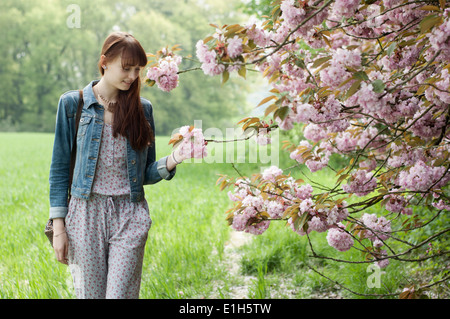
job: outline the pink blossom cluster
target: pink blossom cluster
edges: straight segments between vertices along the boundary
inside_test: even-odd
[[[436,209],[449,209],[447,190],[450,177],[448,170],[448,155],[450,151],[449,115],[450,93],[450,10],[430,7],[426,10],[419,9],[427,3],[408,3],[402,0],[367,1],[353,0],[335,0],[317,14],[317,9],[327,2],[287,0],[281,0],[277,19],[268,23],[253,20],[237,33],[216,30],[214,48],[201,41],[196,44],[197,54],[205,74],[216,75],[237,69],[233,62],[245,60],[249,64],[255,61],[255,68],[266,78],[285,113],[275,113],[273,120],[281,130],[303,129],[304,140],[290,153],[290,158],[316,172],[328,166],[338,170],[329,160],[333,154],[355,159],[350,176],[342,189],[345,193],[366,196],[380,188],[389,190],[384,197],[384,208],[391,216],[412,215],[415,199],[434,194],[431,205]],[[353,236],[341,224],[348,216],[347,205],[324,206],[315,204],[311,185],[298,185],[292,177],[286,176],[280,168],[273,166],[261,173],[255,188],[249,180],[241,179],[236,182],[234,192],[227,193],[231,200],[237,203],[232,220],[232,228],[260,235],[269,227],[271,220],[288,218],[288,225],[299,235],[327,232],[328,244],[342,252],[353,247]],[[391,226],[387,218],[365,213],[359,221],[367,228],[364,233],[373,245],[372,254],[381,268],[389,263],[383,241],[390,238]],[[260,130],[255,138],[260,145],[271,143],[268,131]],[[332,195],[344,193],[339,189]],[[292,213],[293,206],[299,210]]]
[[[376,264],[381,268],[384,268],[389,265],[389,259],[385,257],[387,257],[387,251],[381,249],[385,241],[391,237],[391,222],[383,216],[377,218],[376,214],[370,214],[366,213],[361,216],[360,220],[364,226],[364,237],[369,239],[373,243],[374,250],[372,253],[376,260]]]
[[[336,227],[336,225],[340,225],[342,221],[348,217],[348,210],[346,209],[347,203],[344,201],[339,207],[337,206],[321,208],[317,209],[312,199],[308,198],[300,203],[299,207],[299,211],[297,215],[301,218],[305,215],[309,215],[310,219],[307,223],[306,233],[303,228],[295,229],[295,223],[292,217],[288,219],[288,223],[293,231],[297,233],[302,236],[310,233],[314,231],[320,233]]]
[[[408,207],[405,207],[408,205],[408,201],[405,197],[405,196],[401,194],[395,195],[397,194],[390,194],[383,197],[388,201],[386,201],[385,206],[386,210],[391,211],[389,212],[399,213],[407,215],[411,215],[412,213],[412,208]]]
[[[158,88],[164,91],[169,92],[174,89],[178,86],[179,78],[178,73],[179,69],[178,66],[182,60],[181,56],[175,55],[167,55],[162,58],[158,61],[158,65],[149,68],[147,74],[147,78],[151,80],[156,82]]]
[[[238,231],[244,231],[255,235],[259,235],[263,233],[268,228],[270,224],[270,220],[261,220],[257,218],[258,212],[254,207],[248,206],[241,213],[234,216],[233,221],[232,228]]]
[[[349,193],[353,193],[358,196],[364,196],[374,191],[377,185],[376,177],[373,177],[373,173],[362,169],[358,169],[355,173],[351,175],[350,180],[347,184],[343,185],[342,188],[345,192]]]
[[[358,69],[361,65],[361,53],[357,49],[353,50],[348,50],[339,48],[332,52],[332,58],[329,66],[325,68],[320,71],[320,78],[322,82],[325,86],[329,86],[336,89],[340,88],[343,82],[348,80],[352,77],[352,73],[347,70],[348,67],[355,69]],[[344,88],[350,86],[353,82],[349,82]]]
[[[400,172],[397,182],[398,185],[407,189],[415,191],[429,191],[430,188],[434,189],[438,189],[447,184],[450,180],[450,175],[445,166],[438,166],[434,167],[426,164],[420,160],[408,170],[404,170]]]
[[[348,217],[347,203],[344,200],[339,206],[327,207],[317,209],[312,199],[313,193],[313,188],[308,184],[300,185],[291,177],[285,178],[281,169],[276,166],[271,166],[263,171],[260,181],[267,184],[263,192],[253,186],[248,178],[240,178],[235,183],[234,190],[227,192],[230,200],[241,203],[241,210],[235,211],[231,225],[234,230],[248,232],[254,234],[260,234],[266,230],[270,224],[270,220],[278,220],[282,219],[286,209],[295,204],[298,205],[298,216],[308,215],[307,232],[323,232],[333,228]],[[303,229],[295,229],[292,217],[289,217],[288,222],[294,231],[301,235],[306,235]],[[283,193],[277,193],[279,189],[283,189]]]
[[[416,63],[420,53],[420,48],[415,46],[411,47],[407,47],[400,50],[395,51],[390,55],[386,55],[382,58],[380,62],[385,69],[389,71],[399,70],[404,69],[404,71],[407,71]]]
[[[313,149],[309,142],[305,140],[300,142],[299,147],[290,153],[290,158],[296,161],[301,164],[305,164],[311,172],[315,172],[320,170],[327,166],[331,155],[332,155],[332,148],[329,143],[325,142],[321,142],[319,146]],[[312,159],[307,157],[312,156]],[[309,154],[305,154],[306,151]]]
[[[295,26],[299,24],[304,16],[306,12],[300,7],[295,6],[295,0],[286,0],[281,3],[281,4],[280,8],[282,12],[282,16],[281,14],[282,19],[284,19],[287,24],[291,26]]]
[[[332,8],[332,14],[335,16],[339,17],[341,16],[347,18],[351,17],[354,14],[360,3],[360,0],[336,0],[333,5]]]
[[[387,257],[387,251],[384,249],[380,249],[376,247],[375,246],[377,254],[376,255],[376,260],[375,264],[379,266],[381,268],[386,268],[389,264],[390,262],[388,258]]]
[[[450,63],[450,10],[446,9],[443,15],[444,22],[427,35],[429,39],[434,54],[440,51],[439,57],[437,59],[446,63]]]
[[[184,126],[180,128],[179,133],[182,135],[183,139],[177,144],[179,149],[179,154],[183,159],[194,158],[203,158],[207,156],[207,143],[200,128],[193,128],[193,129],[189,126]]]
[[[269,45],[270,45],[270,33],[264,29],[260,21],[257,21],[253,16],[246,25],[247,33],[248,38],[254,42],[257,46],[261,47],[265,47]]]
[[[440,201],[434,202],[432,203],[433,207],[434,207],[439,210],[443,210],[450,211],[450,205],[445,203],[446,202],[442,199],[438,200]]]
[[[271,142],[270,131],[266,128],[262,128],[264,129],[259,129],[256,136],[256,140],[257,144],[264,146],[265,145],[271,144]]]
[[[289,110],[287,116],[282,120],[278,117],[275,119],[281,130],[289,130],[293,128],[295,123],[321,123],[329,121],[332,121],[332,124],[328,126],[330,132],[337,132],[345,129],[348,125],[348,123],[339,119],[340,115],[341,105],[337,99],[330,95],[326,100],[315,101],[312,103],[304,103],[297,101],[291,101],[292,106]],[[326,129],[326,125],[318,124],[321,128]],[[326,136],[325,132],[322,136]]]
[[[376,214],[372,214],[364,213],[360,219],[364,225],[365,229],[364,233],[366,238],[368,238],[375,243],[376,242],[375,246],[380,246],[380,241],[384,241],[390,238],[391,229],[391,225],[390,221],[383,216],[377,217]]]
[[[218,63],[217,55],[215,50],[210,50],[207,45],[202,41],[204,40],[199,40],[196,45],[196,54],[199,60],[202,64],[201,67],[204,73],[207,75],[213,76],[221,74],[225,69],[225,65]]]
[[[426,91],[426,95],[428,99],[438,105],[442,104],[446,105],[450,104],[450,73],[448,68],[444,69],[440,73],[440,80],[435,83],[435,87],[431,87]]]
[[[380,99],[381,94],[375,92],[372,84],[363,82],[362,81],[361,86],[357,94],[357,98],[358,96],[357,102],[360,106],[363,112],[371,114],[377,114],[380,107],[384,107],[385,101]]]
[[[322,127],[318,125],[313,123],[308,123],[304,128],[304,137],[309,140],[313,142],[318,142],[327,138],[328,134],[327,130]]]
[[[417,112],[413,118],[407,122],[411,125],[411,129],[414,134],[425,139],[430,139],[436,137],[440,135],[442,131],[442,129],[445,125],[446,121],[444,115],[437,118],[433,118],[433,115],[429,112],[425,113]]]
[[[425,155],[423,150],[418,148],[414,148],[404,143],[395,144],[397,143],[392,143],[390,147],[394,155],[390,156],[387,161],[388,166],[395,168],[401,167],[402,165],[408,166],[412,166],[419,161],[426,162],[429,160]]]
[[[370,126],[365,129],[361,131],[349,131],[339,132],[334,139],[335,148],[335,152],[344,154],[353,151],[357,149],[364,149],[370,147],[376,146],[376,142],[383,137],[378,135],[378,131],[374,126]],[[361,122],[357,124],[362,124]]]
[[[239,56],[243,53],[243,42],[242,38],[236,35],[232,38],[227,39],[227,44],[228,44],[227,48],[227,52],[230,58],[235,58]]]
[[[351,235],[344,230],[344,226],[341,224],[337,227],[329,229],[326,238],[329,245],[338,250],[342,252],[349,250],[354,245],[354,241]]]

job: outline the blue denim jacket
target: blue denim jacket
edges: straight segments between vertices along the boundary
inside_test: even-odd
[[[65,93],[60,97],[56,119],[56,125],[52,159],[50,169],[49,181],[50,187],[50,219],[57,218],[64,218],[68,211],[68,189],[70,165],[70,157],[75,131],[75,119],[79,96],[79,91],[70,91]],[[104,112],[103,106],[98,103],[94,95],[92,86],[98,81],[92,81],[83,91],[84,104],[77,134],[77,150],[71,190],[71,196],[85,199],[89,199],[97,164],[104,122],[103,118]],[[128,140],[127,142],[127,166],[131,192],[131,201],[138,202],[144,199],[144,185],[157,183],[163,179],[170,180],[175,174],[176,168],[169,172],[166,165],[167,156],[155,162],[155,143],[141,151],[136,151],[132,149]],[[155,128],[154,124],[152,106],[148,100],[141,98],[146,117],[155,133]]]

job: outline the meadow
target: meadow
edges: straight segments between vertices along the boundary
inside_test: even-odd
[[[328,260],[312,258],[307,239],[287,229],[284,222],[273,222],[268,230],[262,235],[237,234],[227,225],[225,211],[232,207],[226,191],[222,191],[215,184],[219,174],[238,175],[230,163],[181,163],[174,179],[144,187],[153,222],[146,246],[140,298],[161,299],[184,298],[354,298],[368,297],[353,294],[313,271],[308,265],[312,265],[332,279],[341,283],[362,294],[381,294],[395,291],[407,282],[405,269],[393,261],[387,270],[381,273],[381,287],[369,287],[368,278],[371,274],[366,264],[339,264]],[[66,299],[74,298],[72,280],[67,266],[58,263],[43,231],[49,212],[48,191],[48,176],[53,140],[53,134],[35,133],[0,133],[0,298],[33,299]],[[327,244],[325,234],[315,234],[311,239],[318,254],[338,257],[337,252]],[[170,153],[169,137],[156,138],[158,158]],[[236,163],[236,167],[244,174],[256,173],[258,168],[256,164]],[[338,256],[348,260],[360,259],[360,252],[349,251]],[[329,175],[324,174],[321,178],[326,183]]]

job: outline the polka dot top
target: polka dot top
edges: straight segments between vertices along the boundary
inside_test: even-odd
[[[93,183],[93,193],[104,195],[122,195],[129,194],[131,193],[127,170],[127,147],[126,138],[119,134],[117,138],[114,138],[113,134],[112,125],[104,123],[98,161],[95,175]]]

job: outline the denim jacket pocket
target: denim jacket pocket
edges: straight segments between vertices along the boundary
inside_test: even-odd
[[[82,116],[80,119],[78,131],[78,136],[84,136],[86,133],[87,128],[92,120],[92,117],[88,116]]]

